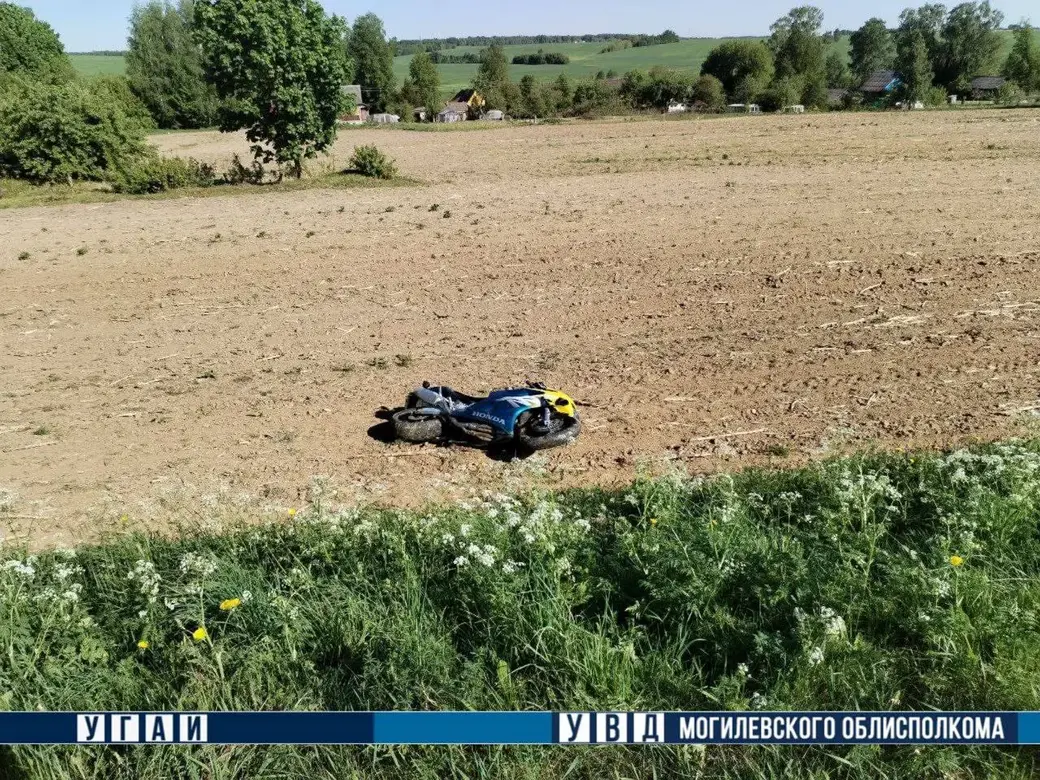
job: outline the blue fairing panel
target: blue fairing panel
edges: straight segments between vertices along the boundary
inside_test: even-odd
[[[512,390],[494,392],[486,399],[478,402],[454,414],[457,419],[474,421],[492,425],[497,430],[506,435],[512,435],[519,417],[525,412],[542,406],[540,395],[535,391],[530,392]]]

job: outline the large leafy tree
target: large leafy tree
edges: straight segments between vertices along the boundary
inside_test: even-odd
[[[439,107],[440,79],[437,67],[428,53],[424,50],[420,50],[413,55],[409,65],[409,73],[408,96],[415,106],[423,106],[430,117],[436,114]]]
[[[71,80],[74,76],[73,68],[58,36],[49,25],[37,19],[31,10],[8,2],[0,2],[0,80],[10,76],[20,76],[36,82],[62,82]]]
[[[499,87],[509,80],[509,68],[508,61],[502,48],[497,45],[491,45],[480,52],[480,63],[474,83],[476,89],[490,91]]]
[[[832,50],[827,56],[825,63],[826,77],[826,86],[830,88],[844,89],[853,86],[854,79],[849,69],[848,62],[848,58],[842,53],[836,50]]]
[[[903,83],[902,91],[905,99],[912,104],[917,101],[925,101],[933,82],[933,73],[928,54],[927,41],[924,33],[920,30],[914,30],[907,38],[900,56],[900,67]]]
[[[773,77],[774,69],[773,57],[769,48],[761,41],[734,40],[724,42],[712,49],[701,68],[701,74],[713,76],[721,82],[727,94],[736,97],[740,92],[752,93],[767,86]]]
[[[900,24],[895,33],[897,53],[897,69],[902,70],[910,58],[910,54],[917,32],[923,37],[930,66],[934,72],[940,63],[943,25],[946,17],[946,6],[936,3],[929,3],[914,9],[906,9],[899,15]]]
[[[194,4],[192,0],[182,0],[175,6],[163,0],[150,0],[146,5],[136,6],[131,13],[126,68],[131,87],[148,108],[156,123],[163,128],[193,128],[210,126],[215,123],[218,103],[214,87],[205,81],[202,52],[191,31]]]
[[[1005,77],[1014,82],[1025,91],[1040,90],[1040,50],[1036,43],[1033,30],[1027,20],[1014,27],[1014,42],[1001,71]]]
[[[393,50],[387,40],[382,20],[373,13],[368,13],[356,18],[349,39],[348,50],[354,69],[354,80],[361,86],[363,101],[375,112],[384,111],[395,99],[396,84],[393,72]]]
[[[879,18],[871,18],[860,28],[850,35],[850,45],[851,69],[857,85],[863,84],[873,72],[893,68],[896,52],[892,35],[884,21]]]
[[[487,107],[513,111],[522,102],[519,90],[510,82],[508,61],[502,48],[497,45],[491,45],[480,52],[480,63],[473,83],[475,89],[482,94],[485,99]],[[568,95],[568,105],[572,96]]]
[[[951,90],[964,91],[968,89],[972,78],[996,67],[996,58],[1001,48],[1001,40],[998,31],[1003,21],[1003,13],[991,7],[988,0],[982,2],[965,2],[951,9],[943,26],[939,60],[935,66],[936,81]]]
[[[303,161],[328,148],[335,140],[337,118],[343,103],[342,85],[347,81],[346,24],[341,18],[327,15],[317,0],[198,0],[195,10],[195,31],[203,47],[206,76],[213,83],[222,102],[219,113],[221,131],[230,132],[245,129],[256,159],[289,166],[296,177],[302,176]]]
[[[769,46],[773,53],[777,77],[819,78],[825,69],[825,44],[820,31],[823,20],[822,10],[813,6],[801,6],[793,9],[786,15],[777,20],[771,27]]]

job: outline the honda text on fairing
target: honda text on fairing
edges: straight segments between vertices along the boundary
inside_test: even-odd
[[[581,425],[575,402],[571,397],[561,392],[548,389],[540,383],[531,383],[527,387],[497,390],[484,397],[469,396],[446,387],[432,387],[426,383],[409,395],[406,408],[394,414],[392,420],[397,439],[413,443],[462,441],[480,446],[515,444],[517,448],[531,452],[570,444],[578,437]]]

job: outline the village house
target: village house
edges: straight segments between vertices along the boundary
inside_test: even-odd
[[[466,121],[469,116],[470,108],[468,104],[463,102],[450,102],[436,115],[436,122],[447,123]]]
[[[859,89],[866,102],[873,102],[884,99],[891,95],[902,83],[897,73],[892,70],[880,70],[872,73]]]
[[[352,98],[355,108],[353,112],[343,113],[338,118],[338,122],[346,124],[362,124],[369,120],[369,114],[367,106],[362,101],[362,94],[360,85],[343,85],[341,90],[344,95]]]
[[[464,103],[475,117],[484,107],[486,103],[485,98],[480,93],[473,89],[468,89],[459,91],[445,106],[450,106],[454,103]]]
[[[972,80],[971,85],[972,98],[976,100],[991,100],[996,98],[1001,88],[1007,83],[1005,78],[998,76],[978,76]]]

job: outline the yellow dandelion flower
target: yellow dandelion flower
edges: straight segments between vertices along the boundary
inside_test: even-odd
[[[128,524],[129,520],[129,516],[127,514],[123,514],[119,519],[119,522],[124,525]]]
[[[241,599],[237,598],[228,599],[221,602],[220,607],[221,611],[230,611],[242,605]]]
[[[288,511],[288,517],[290,518],[294,518],[297,514],[297,510],[294,508],[290,508]]]
[[[137,644],[137,647],[141,650],[146,650],[150,647],[150,643],[146,640],[141,639]]]
[[[951,566],[955,567],[959,567],[963,565],[964,560],[961,556],[957,555],[953,555],[949,560]]]
[[[650,518],[650,524],[655,527],[658,523],[658,519],[656,518]]]
[[[195,641],[200,642],[205,640],[209,637],[207,630],[203,627],[199,627],[194,631],[192,635]]]

